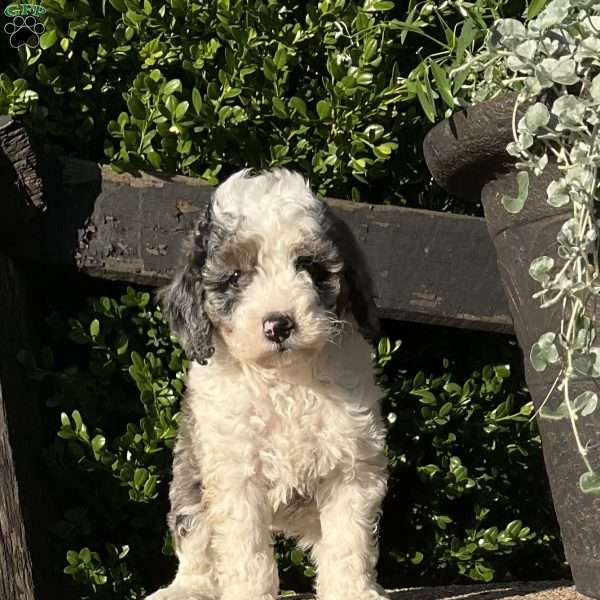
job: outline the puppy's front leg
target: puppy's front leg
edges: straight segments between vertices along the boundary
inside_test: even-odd
[[[384,467],[358,464],[356,468],[356,474],[351,478],[347,475],[340,474],[325,485],[321,492],[320,511],[322,537],[312,550],[317,566],[317,600],[386,600],[378,591],[375,569],[378,556],[376,536],[376,525],[381,504],[386,488],[386,476]]]
[[[267,491],[257,475],[248,475],[240,462],[234,463],[229,462],[227,466],[220,464],[219,469],[219,480],[210,482],[207,491],[209,495],[209,517],[213,526],[213,547],[215,555],[217,576],[221,593],[221,600],[274,600],[278,590],[278,573],[273,551],[273,545],[270,527],[272,520],[272,512],[267,501]]]

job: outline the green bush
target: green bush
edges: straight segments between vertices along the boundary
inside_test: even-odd
[[[393,2],[389,0],[325,0],[315,1],[225,0],[202,2],[191,0],[44,0],[48,12],[40,48],[3,48],[0,70],[0,113],[21,114],[32,134],[79,157],[100,160],[110,158],[117,168],[146,168],[202,177],[212,182],[241,167],[287,165],[306,173],[321,194],[438,208],[448,207],[448,197],[434,186],[422,160],[421,143],[429,125],[454,109],[469,71],[454,74],[451,69],[464,63],[468,51],[480,44],[491,21],[498,16],[519,16],[528,3],[516,0],[462,0]]]
[[[478,349],[438,333],[434,347],[424,339],[422,325],[416,335],[405,329],[403,347],[383,339],[375,355],[385,393],[384,408],[389,424],[390,488],[381,525],[381,578],[388,585],[499,579],[518,576],[546,578],[561,575],[560,542],[547,490],[537,431],[530,421],[532,408],[518,377],[511,376],[508,364],[485,365]],[[147,292],[129,289],[122,297],[90,299],[77,318],[65,319],[55,312],[47,321],[47,346],[36,359],[22,357],[33,377],[43,380],[47,391],[47,419],[54,434],[45,454],[61,511],[52,528],[57,557],[76,598],[142,598],[144,592],[170,580],[175,564],[165,522],[171,454],[179,417],[178,411],[187,363]],[[283,589],[308,590],[315,572],[302,552],[287,540],[276,544]],[[492,356],[519,361],[504,339],[494,340]],[[427,373],[415,368],[416,364],[432,366]],[[475,372],[463,364],[480,365]]]
[[[563,562],[561,546],[543,464],[540,439],[533,417],[533,406],[524,387],[519,353],[503,339],[482,335],[474,346],[456,345],[458,334],[432,330],[432,339],[426,342],[422,326],[414,329],[412,337],[405,336],[406,352],[393,352],[386,338],[378,346],[378,363],[384,367],[379,380],[385,391],[384,407],[389,423],[388,448],[391,478],[390,489],[384,507],[381,572],[390,587],[400,571],[406,582],[446,582],[465,577],[477,581],[543,578],[561,573]],[[430,365],[430,371],[422,370],[423,365]],[[489,363],[490,358],[503,363]]]

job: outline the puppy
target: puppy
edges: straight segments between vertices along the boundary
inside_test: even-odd
[[[374,337],[379,326],[366,264],[348,228],[312,194],[307,182],[298,174],[280,169],[255,175],[246,170],[233,175],[217,188],[205,219],[198,224],[183,267],[161,295],[165,313],[192,363],[174,457],[168,521],[180,564],[173,584],[151,595],[148,600],[274,600],[278,591],[278,575],[272,547],[274,531],[295,538],[302,549],[309,549],[317,567],[316,590],[319,600],[381,600],[375,572],[377,558],[376,525],[386,488],[385,431],[366,337]]]

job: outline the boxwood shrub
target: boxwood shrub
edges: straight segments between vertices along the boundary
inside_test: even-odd
[[[522,383],[522,373],[511,371],[520,361],[515,344],[508,338],[388,324],[389,335],[402,337],[402,344],[384,338],[373,353],[384,395],[384,410],[389,426],[390,487],[380,526],[381,545],[380,576],[386,586],[549,577],[564,575],[564,561],[544,473],[538,433],[532,419],[532,405]],[[65,572],[65,588],[76,598],[137,598],[172,578],[175,564],[165,522],[171,453],[179,422],[179,403],[185,387],[186,360],[148,291],[129,289],[119,296],[90,298],[74,317],[54,311],[44,326],[47,345],[37,356],[22,356],[23,363],[47,392],[46,414],[50,435],[45,458],[55,491],[56,516],[51,526],[57,568]],[[315,571],[305,555],[288,540],[279,540],[276,547],[284,590],[309,590]]]
[[[110,160],[121,169],[145,168],[202,177],[213,183],[242,166],[265,167],[285,164],[308,174],[320,194],[433,208],[468,210],[433,186],[422,159],[421,142],[430,125],[454,109],[464,87],[469,85],[468,71],[452,71],[465,62],[469,50],[481,43],[490,22],[497,16],[520,16],[528,2],[515,0],[444,1],[338,0],[213,0],[44,0],[46,29],[37,48],[10,48],[7,36],[0,36],[0,113],[18,114],[42,143],[91,160]]]

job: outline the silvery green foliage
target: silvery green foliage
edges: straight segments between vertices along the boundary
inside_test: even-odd
[[[597,325],[593,310],[600,291],[598,255],[598,224],[594,212],[598,191],[597,173],[600,161],[600,3],[596,0],[554,0],[535,18],[526,25],[514,19],[502,19],[495,23],[487,39],[485,48],[466,66],[483,76],[473,89],[472,101],[479,102],[505,93],[509,90],[518,92],[513,121],[514,139],[506,149],[516,160],[518,190],[516,196],[503,195],[502,202],[508,212],[518,213],[526,203],[530,175],[541,175],[551,159],[558,165],[560,176],[547,186],[547,202],[551,207],[572,212],[557,234],[556,257],[540,256],[530,264],[529,275],[541,285],[534,297],[539,299],[542,308],[558,305],[563,309],[560,331],[544,333],[531,349],[530,360],[537,372],[550,367],[558,370],[558,375],[540,412],[541,416],[553,419],[570,419],[575,438],[586,469],[580,480],[582,491],[600,495],[600,473],[594,467],[589,453],[590,443],[583,440],[577,421],[596,410],[599,398],[594,391],[586,391],[573,398],[568,388],[572,381],[582,377],[600,377],[600,346],[594,346]],[[561,392],[562,402],[556,407],[546,406],[554,388]]]

